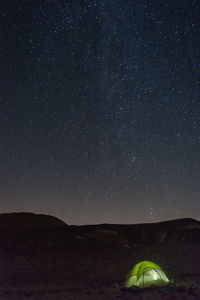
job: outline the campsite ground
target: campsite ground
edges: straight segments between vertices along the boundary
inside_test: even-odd
[[[0,256],[1,260],[0,267],[0,299],[5,300],[43,299],[54,300],[58,299],[73,300],[86,300],[143,299],[147,300],[154,299],[200,299],[200,224],[190,219],[176,223],[159,224],[141,225],[107,225],[76,227],[70,226],[54,229],[38,229],[34,231],[24,231],[2,230],[0,234]],[[149,260],[155,262],[163,268],[169,278],[174,280],[176,286],[163,288],[152,288],[144,290],[131,290],[123,289],[123,285],[127,271],[135,264],[142,260]],[[148,237],[151,232],[151,238]]]

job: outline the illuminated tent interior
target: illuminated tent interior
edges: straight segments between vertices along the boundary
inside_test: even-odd
[[[128,288],[135,287],[143,288],[147,287],[156,286],[164,286],[170,283],[167,277],[161,267],[156,264],[152,262],[146,261],[142,261],[134,266],[128,273],[127,276],[124,286]]]

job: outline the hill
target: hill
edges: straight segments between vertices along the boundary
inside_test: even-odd
[[[34,230],[45,229],[62,228],[67,226],[64,222],[53,216],[50,216],[46,215],[23,212],[21,213],[6,213],[0,214],[0,231],[25,231]]]

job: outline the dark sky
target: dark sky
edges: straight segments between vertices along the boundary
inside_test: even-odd
[[[28,211],[55,215],[69,224],[116,223],[131,223],[148,222],[185,217],[200,218],[200,0],[194,0],[81,0],[6,0],[0,2],[0,212]]]

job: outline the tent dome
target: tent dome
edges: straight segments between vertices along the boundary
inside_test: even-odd
[[[170,283],[167,277],[161,267],[154,263],[149,261],[143,261],[137,264],[128,272],[126,280],[124,285],[128,288],[133,287],[137,287],[141,288],[153,286],[164,286]]]

